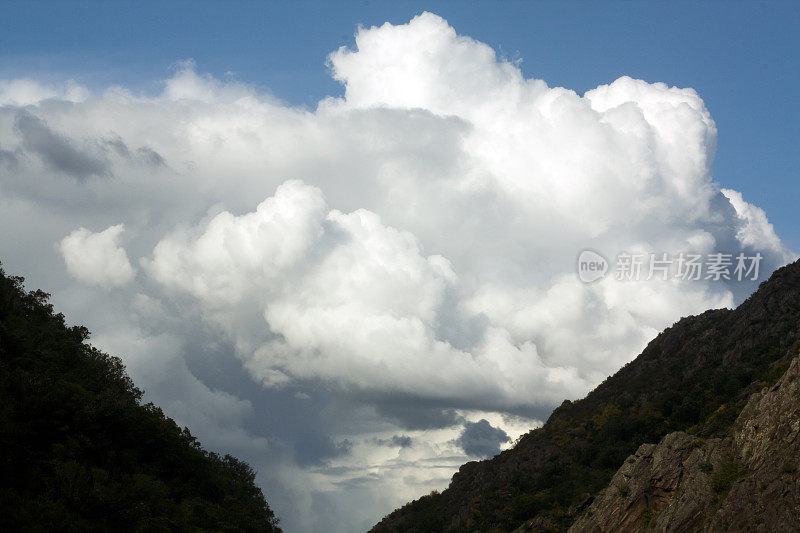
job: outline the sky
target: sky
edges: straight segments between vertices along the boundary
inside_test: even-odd
[[[738,304],[776,268],[796,259],[800,241],[796,216],[798,139],[797,3],[619,3],[601,8],[592,3],[240,3],[1,3],[0,16],[0,228],[0,258],[7,273],[27,276],[29,288],[44,288],[69,321],[89,327],[94,345],[121,358],[145,395],[215,450],[233,453],[253,464],[268,500],[288,531],[362,531],[405,502],[445,485],[461,463],[493,455],[542,422],[564,398],[579,399],[681,316]],[[703,262],[696,280],[682,268],[690,255]],[[713,257],[729,253],[725,275],[713,275]],[[584,258],[604,267],[596,279],[580,269]],[[760,269],[737,272],[738,256]],[[642,260],[640,276],[624,266]]]
[[[605,6],[596,2],[424,2],[243,2],[232,8],[219,2],[3,2],[0,7],[6,16],[0,17],[0,76],[59,80],[70,77],[91,88],[118,84],[157,93],[158,83],[181,60],[193,58],[203,70],[222,78],[228,74],[268,91],[290,104],[314,107],[322,97],[341,94],[343,88],[330,77],[324,61],[328,53],[342,45],[352,45],[356,26],[401,23],[426,10],[438,13],[464,34],[491,45],[503,57],[520,60],[524,74],[546,80],[550,85],[567,87],[580,93],[624,75],[698,90],[722,132],[713,172],[770,212],[770,218],[784,239],[796,249],[800,247],[800,231],[793,217],[798,193],[796,140],[800,135],[800,103],[793,95],[800,81],[798,60],[800,11],[796,2],[622,2]]]

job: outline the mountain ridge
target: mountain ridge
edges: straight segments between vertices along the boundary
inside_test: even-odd
[[[800,454],[800,343],[796,342],[787,355],[793,359],[789,368],[775,385],[753,393],[731,429],[731,434],[721,438],[698,439],[683,432],[672,432],[656,444],[642,444],[636,452],[625,461],[611,481],[580,514],[570,528],[569,533],[630,532],[646,529],[661,531],[711,530],[718,531],[800,531],[800,487],[797,477]],[[524,526],[515,531],[521,533],[528,530]]]
[[[800,336],[800,260],[775,271],[754,293],[735,309],[717,309],[681,319],[652,340],[640,355],[602,383],[580,401],[565,401],[551,414],[544,426],[524,435],[515,447],[487,460],[463,464],[445,491],[422,497],[389,514],[371,529],[376,533],[395,531],[509,531],[526,523],[535,525],[534,530],[566,530],[599,491],[605,487],[619,467],[642,443],[657,442],[673,431],[684,431],[701,439],[726,434],[753,393],[775,383],[789,367],[788,352]]]

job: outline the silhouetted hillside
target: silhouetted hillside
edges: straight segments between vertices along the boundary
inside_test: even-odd
[[[466,463],[454,476],[448,490],[420,498],[387,516],[373,528],[373,532],[510,531],[524,524],[532,531],[565,530],[608,482],[620,466],[642,443],[655,443],[672,431],[683,431],[697,438],[727,435],[751,394],[775,383],[786,371],[800,340],[800,261],[776,271],[758,291],[735,310],[714,310],[681,320],[654,339],[638,357],[600,385],[583,400],[564,403],[555,410],[542,428],[529,432],[514,448],[486,461]]]
[[[89,333],[85,327],[66,327],[62,314],[55,314],[42,291],[24,292],[20,277],[7,277],[0,268],[0,530],[11,531],[280,531],[273,513],[254,481],[254,471],[246,464],[229,455],[222,457],[204,450],[186,428],[181,429],[155,405],[139,403],[143,393],[134,386],[119,359],[102,353],[86,343]]]

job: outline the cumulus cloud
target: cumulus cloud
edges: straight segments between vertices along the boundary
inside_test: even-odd
[[[260,480],[289,530],[312,531],[338,523],[343,531],[363,529],[395,505],[446,484],[456,467],[471,456],[489,456],[541,421],[565,398],[578,398],[637,354],[656,333],[684,315],[739,302],[771,271],[794,257],[776,234],[763,211],[711,177],[718,130],[696,91],[623,77],[581,95],[528,77],[488,46],[459,34],[438,16],[426,13],[404,24],[359,29],[354,46],[329,55],[330,72],[344,85],[344,96],[326,98],[313,110],[291,108],[247,84],[200,73],[192,62],[180,63],[160,94],[148,97],[117,86],[95,94],[18,79],[0,83],[0,224],[11,227],[34,212],[38,222],[0,235],[5,264],[43,279],[69,317],[97,331],[96,343],[123,356],[142,388],[206,440],[238,450],[258,467]],[[588,247],[613,260],[618,253],[762,253],[759,280],[616,280],[612,274],[591,284],[581,283],[574,270],[577,255]],[[64,257],[66,268],[52,268],[53,242]],[[139,259],[143,275],[137,276],[127,254]],[[99,297],[91,286],[119,289]]]
[[[267,99],[266,95],[257,93],[251,86],[231,80],[221,81],[210,75],[197,73],[195,61],[188,59],[177,63],[174,75],[164,82],[165,87],[161,98],[174,101],[186,101],[218,104],[222,102],[244,104],[254,104]]]
[[[798,255],[789,250],[782,242],[775,232],[772,224],[768,221],[766,213],[761,209],[745,201],[741,193],[731,189],[722,189],[721,191],[733,206],[741,223],[737,232],[737,237],[744,246],[768,250],[784,260],[784,262],[790,262],[797,259]]]
[[[46,99],[56,99],[71,102],[83,102],[89,95],[89,90],[71,80],[57,86],[44,84],[30,79],[20,78],[8,80],[0,80],[0,106],[20,106],[35,105]]]
[[[83,283],[109,288],[123,285],[130,282],[135,276],[135,272],[124,249],[119,246],[119,239],[124,230],[123,223],[110,227],[101,232],[94,233],[84,228],[77,229],[61,240],[59,247],[70,274]]]
[[[197,236],[175,235],[158,242],[151,262],[145,263],[149,273],[166,287],[191,293],[206,306],[207,315],[228,331],[238,343],[247,368],[268,387],[295,381],[321,380],[353,392],[394,391],[422,398],[479,402],[483,405],[511,407],[547,400],[549,394],[580,381],[573,368],[545,367],[532,343],[516,346],[506,332],[491,328],[472,354],[459,350],[436,334],[440,314],[454,311],[447,308],[447,291],[454,291],[458,280],[448,260],[440,256],[425,256],[415,236],[384,225],[377,214],[362,209],[348,214],[328,209],[320,190],[298,182],[285,182],[253,212],[237,217],[226,211],[217,215],[204,227],[192,231]],[[264,317],[263,327],[251,331],[241,328],[240,315],[246,309]]]

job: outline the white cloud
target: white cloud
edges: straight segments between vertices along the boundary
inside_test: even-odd
[[[459,282],[448,261],[440,256],[423,256],[420,244],[412,234],[384,226],[377,215],[364,209],[348,214],[326,209],[320,190],[297,182],[286,182],[254,212],[236,217],[225,211],[217,215],[188,242],[185,235],[166,238],[156,246],[153,260],[146,264],[149,272],[167,288],[183,289],[202,301],[209,316],[229,332],[238,343],[247,368],[268,387],[294,381],[321,380],[350,391],[411,393],[420,397],[482,402],[490,406],[511,407],[549,401],[552,394],[579,394],[585,387],[574,368],[544,367],[534,345],[525,341],[517,347],[504,329],[487,330],[485,338],[471,354],[455,348],[437,333],[441,314],[450,311],[445,306],[446,291],[453,291]],[[265,322],[254,331],[242,330],[239,318],[244,308],[263,317]],[[259,342],[266,328],[272,335]]]
[[[0,80],[0,106],[18,106],[35,105],[45,99],[58,99],[71,102],[81,102],[87,99],[90,94],[87,89],[71,80],[57,86],[42,84],[34,80],[23,78],[7,80]]]
[[[737,237],[743,245],[758,248],[766,249],[782,257],[786,263],[797,259],[798,255],[790,251],[781,241],[775,232],[773,226],[768,220],[765,212],[760,208],[745,201],[741,193],[731,189],[722,189],[721,191],[730,202],[736,211],[737,216],[742,223],[737,233]]]
[[[135,272],[128,259],[126,252],[119,244],[119,239],[124,229],[124,224],[119,224],[97,233],[93,233],[84,228],[77,229],[61,240],[59,247],[70,274],[83,283],[108,288],[119,286],[129,283],[135,276]]]
[[[462,36],[436,15],[424,14],[405,24],[359,29],[355,49],[335,51],[329,58],[332,74],[346,85],[344,97],[325,99],[313,112],[289,107],[248,85],[197,73],[192,62],[182,63],[157,97],[146,97],[117,86],[93,97],[27,80],[0,82],[0,148],[15,168],[0,163],[0,224],[21,230],[0,234],[0,249],[21,272],[36,272],[74,322],[86,322],[102,345],[125,356],[136,381],[173,415],[194,426],[203,440],[240,449],[256,465],[288,529],[311,530],[321,526],[314,516],[334,517],[343,530],[359,529],[405,500],[444,485],[465,456],[455,443],[465,423],[485,420],[514,438],[565,398],[579,397],[638,353],[656,333],[684,315],[738,302],[756,285],[698,281],[580,282],[574,271],[577,253],[590,247],[613,259],[618,252],[654,253],[760,251],[765,257],[761,277],[792,258],[761,210],[711,179],[717,127],[697,92],[624,77],[581,95],[524,76],[515,64],[499,59],[490,47]],[[287,428],[324,434],[316,453],[323,466],[303,466],[286,447],[303,441]],[[64,145],[102,162],[102,172],[64,172]],[[25,119],[57,141],[37,144],[20,127],[20,106],[27,105]],[[403,433],[414,445],[395,449],[378,443]],[[52,242],[58,242],[68,268],[52,268]],[[189,344],[199,338],[215,345],[201,358]],[[85,284],[119,288],[100,297],[65,274]],[[129,265],[128,254],[141,259],[142,277]],[[351,454],[336,454],[336,442],[351,442]],[[35,212],[37,224],[19,224]],[[130,229],[121,248],[122,223]],[[83,227],[109,228],[94,234]],[[265,406],[264,394],[279,407]]]
[[[195,64],[193,60],[187,60],[178,63],[176,73],[164,82],[165,86],[162,96],[169,100],[178,101],[183,100],[196,102],[211,103],[229,102],[236,103],[257,103],[259,95],[250,86],[232,81],[224,82],[216,79],[209,75],[200,75],[195,70]]]

